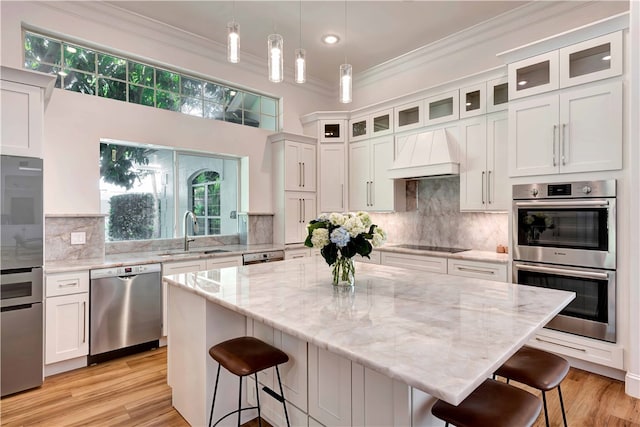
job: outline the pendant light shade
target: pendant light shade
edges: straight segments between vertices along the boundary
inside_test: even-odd
[[[352,66],[349,64],[341,64],[340,67],[340,96],[339,101],[342,103],[348,103],[352,102]]]
[[[304,49],[295,49],[295,83],[305,83],[306,79],[306,62],[305,57],[306,53]]]
[[[227,58],[228,62],[235,63],[239,63],[240,39],[239,24],[234,21],[232,21],[227,24],[228,39],[227,42]]]
[[[269,81],[278,83],[283,81],[283,39],[281,35],[277,34],[272,34],[268,36],[268,63]]]

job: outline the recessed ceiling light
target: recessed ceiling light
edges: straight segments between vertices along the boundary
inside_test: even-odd
[[[340,39],[337,35],[333,34],[325,34],[327,35],[323,35],[322,38],[323,43],[331,45],[338,43]]]

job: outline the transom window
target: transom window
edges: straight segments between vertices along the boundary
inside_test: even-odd
[[[134,59],[99,51],[92,48],[26,31],[24,37],[25,68],[33,70],[57,75],[56,87],[72,91],[158,108],[209,119],[218,120],[276,131],[279,103],[277,99],[233,88],[214,81],[207,80],[151,65]]]

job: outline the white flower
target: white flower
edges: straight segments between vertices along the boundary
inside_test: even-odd
[[[342,226],[345,222],[346,218],[343,214],[334,212],[329,215],[329,221],[330,221],[332,225],[338,226]]]
[[[349,235],[353,238],[366,231],[364,226],[361,220],[358,216],[352,216],[347,219],[344,223],[343,227],[348,231]]]
[[[317,221],[325,221],[329,220],[329,215],[326,213],[322,213],[318,216]]]
[[[373,234],[372,240],[372,244],[374,247],[378,247],[385,243],[387,236],[385,231],[381,228],[380,227],[376,227]]]
[[[372,224],[371,218],[367,212],[359,211],[356,215],[361,221],[365,229],[368,230]]]
[[[321,248],[328,244],[329,244],[329,233],[328,229],[324,228],[318,228],[313,230],[311,238],[312,243],[314,248]]]

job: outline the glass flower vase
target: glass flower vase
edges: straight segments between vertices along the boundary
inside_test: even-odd
[[[355,280],[355,269],[354,262],[352,258],[343,257],[339,257],[333,265],[332,263],[332,282],[334,286],[339,287],[353,287]]]

